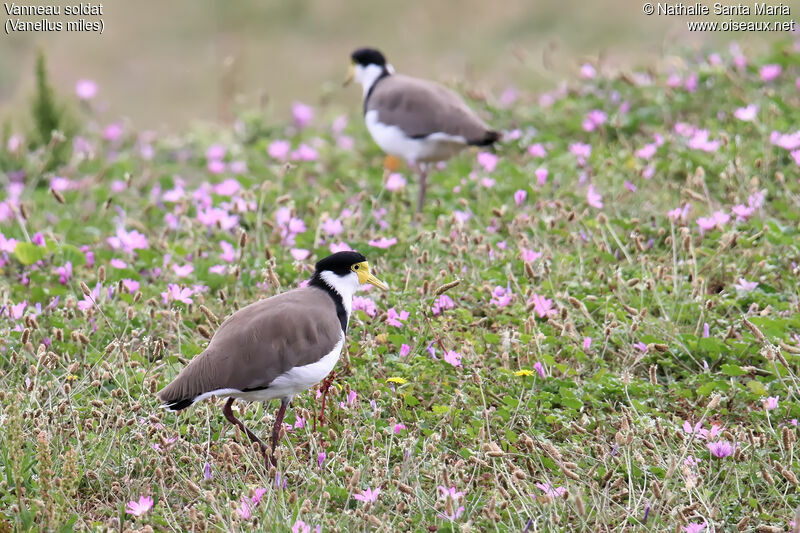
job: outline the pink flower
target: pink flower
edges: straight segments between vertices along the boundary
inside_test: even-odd
[[[719,148],[721,144],[719,140],[713,141],[709,141],[709,134],[708,130],[697,130],[688,142],[687,144],[689,148],[701,150],[707,152],[716,152]]]
[[[213,189],[216,194],[223,196],[232,196],[241,190],[241,185],[236,179],[232,178],[228,178],[221,183],[214,185]]]
[[[226,241],[222,240],[219,244],[223,251],[221,255],[221,259],[231,264],[235,259],[235,250],[233,245]]]
[[[701,533],[706,527],[706,523],[704,522],[702,523],[690,523],[682,527],[683,533]]]
[[[581,66],[580,70],[580,74],[583,79],[593,79],[597,73],[595,68],[591,63],[586,63]]]
[[[527,196],[527,192],[525,190],[519,189],[521,190],[517,190],[514,194],[514,199],[515,203],[517,206],[521,206],[524,202]]]
[[[643,159],[648,160],[654,156],[657,150],[657,145],[653,143],[649,143],[640,149],[635,152],[635,156]]]
[[[374,239],[369,241],[368,244],[374,247],[384,249],[388,248],[392,246],[398,242],[398,238],[390,238],[382,237],[379,239]]]
[[[763,402],[763,406],[765,410],[772,410],[777,409],[778,405],[779,397],[777,396],[773,396],[766,398]]]
[[[352,302],[352,307],[353,311],[360,310],[365,312],[368,316],[373,317],[377,314],[376,304],[373,300],[367,297],[358,296],[354,296]]]
[[[318,156],[318,152],[313,148],[305,143],[301,143],[296,150],[292,151],[290,155],[290,159],[297,161],[313,161],[317,160]]]
[[[461,367],[462,365],[461,360],[463,356],[459,353],[452,350],[450,350],[445,353],[444,357],[444,361],[450,364],[455,367]]]
[[[127,503],[126,509],[126,513],[135,516],[141,516],[148,512],[152,508],[154,501],[152,497],[144,496],[140,496],[139,501],[131,501]]]
[[[543,256],[542,252],[538,252],[525,248],[521,248],[520,251],[522,260],[525,262],[531,263],[537,260]]]
[[[714,228],[723,229],[725,224],[730,221],[730,216],[720,211],[716,211],[709,217],[701,217],[697,219],[697,223],[701,230],[701,233]]]
[[[401,344],[399,354],[402,358],[408,356],[411,350],[410,346],[406,344]]]
[[[760,106],[754,104],[750,104],[749,106],[737,108],[734,112],[734,117],[742,121],[750,122],[755,120]]]
[[[268,155],[274,159],[281,161],[285,161],[290,150],[291,146],[289,141],[283,140],[276,140],[269,144],[268,151]]]
[[[167,288],[167,291],[161,292],[162,299],[165,304],[171,301],[178,301],[187,304],[194,303],[191,297],[194,293],[194,289],[187,287],[181,288],[179,285],[170,283]]]
[[[584,337],[583,342],[583,349],[584,351],[588,351],[591,347],[592,342],[592,338],[590,337]]]
[[[707,443],[707,447],[713,456],[720,458],[724,458],[733,455],[734,450],[735,446],[727,441],[718,441],[716,442],[711,442]]]
[[[540,143],[535,143],[528,147],[528,154],[534,157],[542,158],[546,157],[547,153],[545,147]]]
[[[402,430],[406,430],[407,428],[405,424],[399,423],[394,425],[394,432],[395,434],[399,434]]]
[[[490,303],[498,307],[503,308],[508,306],[511,302],[513,298],[513,293],[510,288],[510,283],[509,286],[505,288],[501,286],[496,286],[492,293],[492,298],[490,299]]]
[[[465,507],[460,505],[452,514],[448,513],[447,514],[443,513],[436,513],[440,517],[446,519],[452,522],[459,518],[463,514]]]
[[[375,502],[377,499],[381,491],[379,487],[374,489],[368,488],[361,493],[353,496],[355,500],[361,501],[367,503]]]
[[[88,101],[96,96],[98,89],[97,85],[94,81],[87,79],[81,79],[76,83],[75,90],[76,94],[80,100]]]
[[[583,122],[582,126],[585,131],[589,132],[594,131],[598,127],[604,124],[607,119],[607,115],[602,111],[596,109],[589,112]]]
[[[313,108],[301,102],[294,102],[292,105],[292,113],[295,125],[300,129],[304,128],[310,124],[314,116]]]
[[[552,300],[540,295],[534,293],[528,301],[527,303],[534,305],[533,311],[541,318],[553,316],[556,314],[556,310],[552,306]]]
[[[405,187],[407,183],[407,181],[401,174],[397,173],[391,173],[388,177],[386,183],[386,189],[393,192],[401,189]]]
[[[121,124],[117,123],[112,123],[107,126],[104,130],[103,134],[103,138],[109,141],[116,141],[122,134],[123,129]]]
[[[329,249],[332,254],[335,253],[342,251],[352,251],[352,248],[344,242],[339,242],[341,243],[332,243],[330,244]]]
[[[124,288],[130,293],[134,293],[138,290],[140,286],[139,282],[131,279],[122,279],[122,283]]]
[[[95,287],[91,291],[91,295],[84,295],[84,297],[77,305],[80,310],[86,310],[91,308],[99,301],[100,295],[101,284],[97,283]]]
[[[699,438],[704,439],[708,439],[708,430],[703,428],[701,422],[697,422],[693,427],[688,420],[683,422],[682,429],[688,434],[697,436]]]
[[[181,266],[177,265],[172,265],[172,269],[176,276],[180,278],[186,277],[194,271],[194,266],[190,264]]]
[[[593,185],[589,185],[587,192],[587,201],[589,205],[595,208],[599,209],[603,208],[602,196],[598,193]]]
[[[304,260],[310,256],[310,251],[306,249],[293,248],[289,251],[295,260],[300,261]]]
[[[399,314],[393,307],[387,310],[387,320],[386,320],[388,324],[397,327],[403,327],[403,323],[400,321],[406,321],[409,316],[409,312],[403,309]]]
[[[59,283],[65,285],[73,276],[73,267],[71,262],[67,261],[65,264],[57,268],[55,272],[59,277]]]
[[[251,508],[251,502],[249,498],[245,496],[241,496],[240,505],[237,512],[242,519],[247,520],[252,517]]]
[[[755,210],[753,207],[747,206],[743,204],[739,204],[734,206],[731,210],[733,214],[737,216],[737,221],[742,222],[747,221],[751,217]]]
[[[479,152],[477,158],[478,163],[483,167],[485,171],[491,173],[495,168],[498,162],[498,158],[495,154],[488,152]]]
[[[449,496],[453,501],[458,501],[462,497],[466,494],[462,491],[458,491],[455,487],[450,487],[448,488],[442,485],[438,485],[438,489],[442,498],[446,500]]]
[[[333,219],[329,217],[322,222],[321,226],[322,230],[329,236],[336,236],[342,233],[344,230],[342,222],[338,219]]]
[[[10,238],[7,239],[1,232],[0,235],[0,252],[14,253],[16,246],[18,242],[16,239]]]
[[[737,282],[734,286],[738,294],[746,294],[755,290],[758,286],[758,282],[754,282],[748,281],[743,278],[739,278]]]
[[[538,185],[542,186],[546,183],[548,175],[548,170],[543,167],[539,167],[535,172],[535,177],[536,175]]]
[[[636,185],[627,180],[625,180],[624,183],[625,188],[632,192],[636,192],[638,190],[637,189]]]
[[[671,220],[675,222],[679,221],[686,221],[690,208],[690,204],[685,204],[682,209],[679,207],[671,210],[666,214]]]
[[[142,234],[135,230],[128,232],[121,227],[117,231],[115,236],[107,238],[107,242],[115,249],[122,249],[126,252],[132,252],[137,249],[145,249],[149,246],[146,237]]]
[[[748,196],[748,207],[755,209],[762,207],[765,199],[765,192],[757,191]]]
[[[109,263],[111,267],[118,269],[124,269],[128,267],[127,263],[122,260],[118,258],[112,258]]]
[[[579,164],[581,165],[585,164],[586,160],[590,157],[592,149],[591,145],[583,143],[577,142],[569,145],[569,150],[577,159]]]
[[[311,526],[307,524],[303,521],[298,518],[294,525],[292,526],[291,533],[311,533]]]
[[[776,131],[773,131],[770,136],[770,143],[790,151],[800,148],[800,130],[797,131],[789,134],[782,134]]]
[[[454,309],[455,305],[452,299],[446,294],[441,294],[434,302],[432,307],[432,311],[434,315],[439,315],[443,310]]]
[[[649,350],[648,349],[647,345],[640,341],[636,343],[635,342],[633,346],[642,352],[646,352]]]
[[[782,74],[782,66],[777,64],[768,64],[761,67],[760,72],[760,76],[762,81],[766,82],[770,82],[774,80]]]
[[[555,499],[563,496],[567,492],[564,487],[554,487],[549,483],[542,483],[536,482],[535,486],[544,492],[548,496],[552,499]]]
[[[320,452],[318,455],[318,467],[320,467],[321,468],[327,456],[328,455],[324,452]]]
[[[14,320],[18,320],[23,317],[25,308],[27,307],[27,301],[23,301],[16,304],[10,305],[8,312],[10,317]]]
[[[542,363],[537,361],[533,366],[534,369],[542,379],[546,378],[546,373]]]

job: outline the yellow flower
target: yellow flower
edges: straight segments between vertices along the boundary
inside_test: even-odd
[[[390,377],[385,381],[399,384],[403,384],[407,383],[407,380],[401,377]]]
[[[523,369],[518,371],[514,372],[515,375],[520,377],[525,376],[529,376],[534,375],[532,371],[527,369]]]

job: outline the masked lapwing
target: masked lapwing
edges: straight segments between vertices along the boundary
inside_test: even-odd
[[[500,133],[492,129],[474,112],[469,108],[458,94],[434,82],[397,74],[380,51],[369,48],[362,48],[352,52],[350,69],[345,85],[354,79],[363,86],[363,112],[368,130],[379,147],[386,153],[404,159],[419,172],[419,189],[417,212],[421,212],[426,192],[428,170],[431,163],[447,160],[468,146],[488,146],[500,140]]]
[[[235,400],[262,401],[280,399],[281,403],[273,427],[271,460],[275,463],[274,454],[287,406],[294,396],[318,383],[332,371],[342,351],[352,307],[352,296],[365,282],[387,291],[388,286],[373,275],[364,256],[355,251],[339,252],[319,261],[308,285],[254,303],[237,311],[218,328],[206,349],[189,363],[170,384],[157,393],[166,410],[177,411],[184,409],[201,400],[212,396],[227,397],[223,412],[228,421],[237,426],[254,442],[258,443],[266,457],[267,445],[234,416],[231,406]]]

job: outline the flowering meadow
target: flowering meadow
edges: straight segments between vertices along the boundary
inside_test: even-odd
[[[415,221],[416,177],[406,168],[384,171],[383,157],[366,132],[355,93],[350,111],[296,102],[289,124],[246,110],[231,127],[198,125],[176,135],[142,131],[99,110],[103,87],[80,79],[73,94],[56,94],[72,111],[72,127],[37,145],[30,130],[6,128],[0,149],[0,531],[367,531],[792,531],[798,504],[797,420],[800,415],[800,48],[787,43],[760,57],[748,57],[736,46],[716,53],[690,54],[662,70],[607,71],[588,63],[555,90],[541,95],[511,87],[496,98],[460,88],[506,138],[495,152],[466,152],[433,172],[424,213]],[[322,423],[317,387],[293,400],[275,467],[269,468],[221,413],[221,401],[204,401],[179,414],[163,412],[154,396],[207,342],[224,317],[251,302],[301,285],[322,256],[352,248],[361,251],[391,290],[360,292]],[[266,438],[277,405],[236,403],[239,418]]]

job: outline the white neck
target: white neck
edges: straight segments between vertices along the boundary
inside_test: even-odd
[[[353,272],[341,277],[330,271],[324,271],[320,273],[320,277],[327,285],[341,296],[343,305],[345,309],[348,323],[351,313],[353,296],[360,287],[360,283],[357,274]]]
[[[375,64],[371,64],[366,66],[358,65],[355,66],[355,79],[362,85],[363,91],[363,97],[365,98],[374,84],[383,72],[383,68]],[[393,66],[387,64],[386,68],[390,74],[394,72]]]

